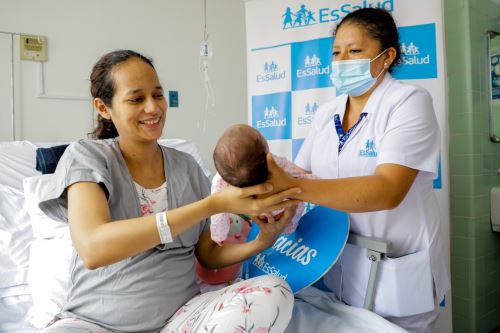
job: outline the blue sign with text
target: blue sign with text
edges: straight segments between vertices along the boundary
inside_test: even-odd
[[[281,277],[288,282],[293,292],[295,293],[311,285],[321,278],[335,263],[342,252],[348,237],[349,229],[349,221],[347,213],[342,212],[320,206],[316,206],[302,217],[295,232],[288,235],[282,234],[271,248],[248,259],[244,264],[244,277],[249,278],[269,274]],[[258,224],[254,223],[248,237],[248,241],[255,239],[259,232]]]

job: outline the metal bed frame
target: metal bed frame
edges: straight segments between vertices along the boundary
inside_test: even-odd
[[[363,236],[350,232],[347,241],[349,244],[358,246],[367,249],[367,260],[371,261],[370,273],[364,301],[363,308],[373,311],[374,303],[375,283],[377,276],[379,262],[386,254],[390,252],[390,243],[380,239]]]

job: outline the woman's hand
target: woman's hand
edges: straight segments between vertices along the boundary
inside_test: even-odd
[[[273,217],[273,214],[266,214],[265,217],[257,216],[252,216],[252,220],[256,222],[259,226],[260,230],[259,234],[256,240],[260,243],[261,249],[262,251],[268,248],[274,244],[279,236],[285,229],[288,226],[295,215],[297,208],[297,204],[286,208],[283,212]]]
[[[293,205],[284,209],[284,212],[278,215],[273,218],[271,214],[269,220],[264,217],[254,216],[251,218],[260,226],[260,231],[258,237],[251,241],[239,244],[227,243],[221,246],[211,240],[210,231],[203,231],[196,246],[196,256],[199,262],[206,268],[212,269],[225,267],[242,261],[263,251],[273,245],[276,241],[278,237],[289,224],[295,214],[297,205]]]
[[[211,215],[219,213],[226,212],[238,214],[256,215],[267,212],[289,207],[298,204],[299,200],[286,200],[302,191],[296,187],[280,191],[264,198],[256,198],[257,195],[269,193],[273,191],[273,185],[266,183],[257,185],[244,188],[229,186],[218,192],[211,195],[210,198],[213,211]]]

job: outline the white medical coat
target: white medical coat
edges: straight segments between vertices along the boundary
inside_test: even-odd
[[[426,90],[395,80],[388,73],[369,98],[363,112],[368,113],[351,134],[340,153],[338,152],[339,138],[335,128],[334,119],[335,113],[343,120],[348,95],[341,95],[320,107],[316,115],[295,163],[320,178],[339,178],[372,175],[378,165],[388,163],[403,165],[420,171],[403,201],[395,209],[363,213],[350,213],[351,231],[361,235],[382,239],[391,242],[391,253],[381,263],[375,293],[375,304],[374,311],[382,315],[405,316],[433,310],[436,302],[442,298],[450,286],[443,246],[439,209],[433,189],[433,178],[437,177],[440,155],[440,133],[432,103],[432,98]],[[362,307],[365,294],[370,264],[363,250],[347,244],[342,257],[325,278],[325,283],[339,294],[349,304]]]

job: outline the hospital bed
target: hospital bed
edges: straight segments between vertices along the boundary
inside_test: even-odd
[[[67,284],[69,262],[72,248],[67,225],[50,219],[39,210],[35,190],[43,178],[51,175],[43,175],[36,169],[37,149],[41,147],[53,147],[62,143],[34,143],[26,141],[0,142],[0,333],[30,333],[39,332],[60,309],[64,300]],[[369,288],[365,302],[365,309],[348,306],[335,300],[333,294],[310,287],[300,292],[297,296],[292,321],[286,332],[290,333],[299,332],[405,332],[369,310],[373,294],[373,288]],[[376,278],[377,262],[386,250],[388,245],[354,235],[348,238],[350,243],[367,247],[372,266],[373,279]],[[210,172],[205,166],[196,147],[186,140],[169,139],[159,143],[190,153],[197,160],[206,174],[210,177]]]

